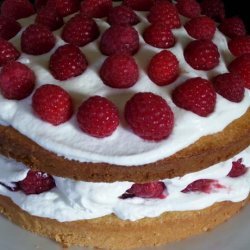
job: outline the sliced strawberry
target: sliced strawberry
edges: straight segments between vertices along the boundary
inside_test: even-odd
[[[236,161],[233,161],[232,163],[232,167],[228,175],[229,177],[234,178],[239,177],[243,175],[247,172],[248,168],[242,163],[243,159],[241,158]]]

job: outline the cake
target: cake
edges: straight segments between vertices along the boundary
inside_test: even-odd
[[[76,245],[109,249],[125,249],[159,245],[183,239],[212,229],[230,218],[248,203],[250,188],[250,107],[250,76],[250,41],[241,18],[226,18],[222,2],[218,0],[209,1],[205,0],[200,4],[193,0],[180,0],[176,2],[154,2],[150,0],[125,0],[121,3],[107,0],[66,0],[36,1],[35,7],[27,0],[5,0],[1,6],[0,27],[0,191],[0,212],[16,224],[30,231],[50,238],[66,246]]]

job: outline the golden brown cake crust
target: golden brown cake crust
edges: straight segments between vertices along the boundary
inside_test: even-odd
[[[82,220],[71,222],[67,222],[61,223],[55,220],[33,216],[22,210],[17,206],[8,198],[0,195],[0,212],[18,225],[30,231],[55,240],[60,243],[66,246],[77,245],[94,247],[108,249],[125,249],[159,245],[179,240],[210,230],[227,220],[239,211],[247,202],[249,198],[241,202],[236,203],[228,202],[221,202],[202,210],[195,211],[175,212],[167,212],[156,218],[148,218],[139,220],[135,222],[125,221],[119,219],[113,215],[106,216],[101,218],[89,220]]]
[[[201,138],[193,144],[169,157],[153,163],[140,166],[135,166],[129,167],[119,166],[103,163],[81,163],[77,161],[71,161],[57,155],[44,149],[11,127],[0,126],[0,153],[23,163],[32,169],[46,172],[53,175],[80,180],[95,182],[133,181],[134,182],[146,182],[179,176],[206,168],[218,162],[226,160],[230,158],[250,145],[250,107],[247,112],[240,118],[231,123],[221,132],[211,135],[205,136]]]

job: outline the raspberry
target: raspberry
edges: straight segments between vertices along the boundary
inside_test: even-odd
[[[81,15],[77,15],[72,18],[69,21],[64,27],[62,34],[62,38],[67,42],[73,44],[77,46],[83,46],[95,40],[99,35],[99,29],[97,25],[94,20],[88,17]]]
[[[133,9],[133,10],[140,11],[149,11],[154,4],[155,2],[155,0],[123,0],[123,5],[127,6]]]
[[[138,33],[133,27],[127,26],[113,25],[115,26],[112,26],[104,32],[101,38],[100,44],[100,48],[101,52],[105,55],[109,55],[121,53],[135,54],[138,51],[139,47],[139,38]]]
[[[224,188],[224,186],[220,184],[217,180],[209,179],[200,179],[195,181],[190,184],[184,189],[181,192],[185,193],[194,192],[210,193],[214,190],[217,189]]]
[[[51,73],[57,80],[62,80],[60,81],[66,80],[72,77],[75,77],[83,73],[86,69],[88,65],[88,63],[84,55],[79,48],[75,46],[70,44],[66,44],[58,48],[52,55],[50,59],[49,66]]]
[[[50,29],[52,31],[59,29],[64,23],[63,19],[62,18],[57,12],[55,9],[49,8],[44,8],[40,10],[37,15],[35,21],[38,24],[43,25]]]
[[[187,46],[184,51],[184,55],[185,59],[189,65],[193,68],[197,70],[205,70],[207,71],[212,69],[216,67],[219,63],[219,59],[220,55],[217,47],[212,41],[208,40],[196,40],[191,42],[187,45]]]
[[[126,104],[125,109],[125,118],[127,122],[135,134],[146,140],[155,141],[159,141],[168,137],[172,131],[174,124],[174,115],[171,109],[163,98],[159,96],[149,92],[135,94]]]
[[[41,25],[35,24],[31,24],[33,25],[28,26],[24,32],[22,33],[21,40],[21,45],[22,51],[28,54],[35,55],[39,55],[44,54],[50,51],[54,46],[56,41],[54,36],[52,32],[46,27]]]
[[[46,173],[35,171],[30,170],[27,175],[25,179],[17,183],[18,187],[26,194],[28,195],[33,194],[38,194],[49,191],[50,190],[55,187],[55,183],[54,178]]]
[[[185,24],[185,26],[184,26],[188,34],[192,37],[196,39],[212,39],[215,33],[216,29],[216,25],[214,21],[210,18],[205,16],[201,16],[192,19]]]
[[[184,16],[189,18],[193,18],[199,16],[201,12],[201,8],[199,3],[195,0],[179,0],[176,5],[177,8],[180,14]]]
[[[2,66],[11,61],[14,61],[19,58],[20,54],[18,50],[9,42],[5,40],[0,38],[0,52],[1,50],[0,57],[0,66]]]
[[[35,92],[32,99],[32,105],[33,109],[38,116],[43,120],[56,126],[65,122],[70,119],[73,113],[73,107],[72,100],[69,94],[65,90],[58,86],[49,84],[45,84],[38,88]]]
[[[161,1],[163,2],[158,2],[152,7],[148,16],[148,19],[150,23],[156,23],[161,22],[167,24],[170,29],[174,28],[178,28],[182,25],[181,24],[177,9],[172,3],[165,1]]]
[[[241,18],[237,17],[231,17],[233,18],[228,18],[224,19],[222,23],[218,27],[221,32],[230,38],[234,38],[240,36],[245,36],[246,34],[246,29],[244,23]]]
[[[200,116],[206,117],[207,116],[214,111],[215,106],[216,102],[216,94],[214,89],[210,81],[199,77],[195,78],[192,78],[187,80],[182,84],[180,85],[173,91],[172,96],[173,102],[179,107],[185,109],[194,113]]]
[[[162,199],[166,198],[166,194],[163,192],[166,192],[167,188],[165,184],[163,182],[159,181],[157,182],[153,182],[141,184],[133,184],[130,189],[126,190],[127,191],[118,198],[124,199],[136,197],[147,198],[157,198]]]
[[[54,8],[58,12],[60,16],[64,17],[73,13],[77,12],[79,10],[80,6],[80,1],[78,0],[48,0],[47,2],[47,6],[50,8]]]
[[[107,22],[111,25],[124,25],[122,26],[130,25],[134,25],[138,23],[139,22],[139,18],[138,17],[132,9],[126,6],[116,6],[110,10],[107,18]]]
[[[250,53],[250,36],[240,36],[242,37],[237,37],[229,41],[228,44],[229,49],[232,54],[237,57],[242,55],[245,54]]]
[[[175,81],[179,74],[179,64],[178,60],[175,55],[171,52],[166,50],[164,50],[153,56],[153,57],[150,62],[148,68],[148,75],[151,80],[158,85],[161,86],[167,85]]]
[[[244,97],[244,90],[245,92],[244,85],[244,81],[239,75],[232,73],[227,73],[216,76],[213,80],[213,84],[216,92],[225,98],[233,102],[241,102]]]
[[[0,16],[0,38],[2,38],[6,40],[8,40],[12,38],[21,30],[21,26],[15,19],[6,17],[4,16]]]
[[[112,55],[105,60],[101,68],[100,72],[100,76],[104,83],[109,86],[115,88],[128,88],[134,85],[138,79],[139,75],[139,72],[138,67],[133,57],[129,55],[125,54],[114,54],[116,55]]]
[[[233,73],[235,73],[240,75],[244,81],[244,86],[249,89],[250,89],[250,54],[246,54],[237,58],[233,61],[231,63],[228,67],[229,71]]]
[[[221,21],[225,18],[225,11],[224,4],[222,0],[203,0],[201,4],[202,14],[206,15],[206,16],[210,17],[216,21],[220,22]]]
[[[174,46],[175,44],[175,38],[172,32],[165,23],[158,23],[157,24],[153,24],[147,27],[144,32],[143,35],[145,42],[155,47],[160,48],[169,48]]]
[[[1,6],[1,15],[4,16],[16,19],[16,20],[19,19],[23,18],[28,17],[35,13],[35,11],[32,4],[27,0],[4,0]]]
[[[33,72],[33,71],[23,64],[22,64],[18,62],[10,62],[3,67],[0,74],[0,89],[3,96],[8,99],[20,100],[25,98],[30,95],[34,88],[35,84],[35,76]]]
[[[82,14],[92,18],[99,18],[106,17],[111,9],[112,7],[112,0],[84,0],[81,4],[81,12]]]
[[[232,167],[228,175],[226,175],[232,178],[234,178],[244,175],[247,171],[248,169],[246,167],[242,162],[242,158],[238,159],[237,161],[233,161],[232,163]]]
[[[80,129],[84,132],[94,137],[101,138],[109,136],[115,131],[119,124],[119,116],[118,111],[116,107],[112,102],[105,98],[100,96],[93,96],[88,99],[82,103],[78,110],[77,115],[77,119]]]
[[[47,1],[49,0],[35,0],[34,6],[35,4],[35,9],[38,11],[45,7],[47,5]]]

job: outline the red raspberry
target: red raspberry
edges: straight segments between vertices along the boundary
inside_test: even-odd
[[[195,181],[190,184],[183,190],[181,192],[185,193],[194,192],[210,193],[214,190],[217,189],[224,188],[224,186],[220,184],[217,180],[209,179],[200,179]]]
[[[250,53],[250,36],[240,36],[242,37],[237,37],[229,41],[228,44],[229,49],[232,54],[237,57],[242,55],[245,54]]]
[[[200,116],[206,117],[207,116],[213,112],[215,107],[216,101],[216,94],[211,82],[205,79],[203,79],[199,77],[195,78],[193,78],[189,79],[182,84],[180,85],[173,91],[172,96],[173,102],[179,107],[185,109],[194,113]]]
[[[201,12],[201,8],[199,3],[195,0],[178,0],[176,6],[180,14],[184,16],[189,18],[193,18],[199,16]]]
[[[238,74],[243,78],[244,82],[244,86],[249,89],[250,89],[250,54],[246,54],[237,58],[233,61],[231,63],[228,67],[228,68],[230,72]]]
[[[107,18],[107,22],[111,25],[124,25],[122,26],[130,25],[134,25],[138,23],[139,22],[139,18],[131,8],[126,6],[116,6],[110,10]]]
[[[48,0],[47,2],[47,6],[50,8],[54,8],[58,12],[60,16],[64,17],[73,13],[77,12],[79,10],[80,6],[80,1],[78,0]]]
[[[59,15],[55,9],[49,8],[44,8],[40,10],[37,15],[35,21],[38,24],[43,25],[50,29],[52,31],[59,29],[64,23],[63,18]]]
[[[240,36],[245,36],[246,34],[246,29],[244,23],[241,18],[237,17],[231,17],[233,18],[228,18],[224,19],[222,23],[218,27],[221,32],[230,38],[234,38]]]
[[[222,21],[225,17],[225,11],[224,4],[222,0],[203,0],[201,4],[202,14],[206,15],[206,16],[210,17],[216,21]]]
[[[51,72],[51,74],[58,80],[62,80],[60,81],[66,80],[72,77],[75,77],[83,73],[86,69],[88,65],[88,63],[84,55],[79,48],[75,46],[70,44],[66,44],[58,48],[52,56],[51,56],[49,64],[49,68]]]
[[[148,68],[148,75],[151,80],[158,85],[161,86],[167,85],[175,81],[179,74],[179,64],[178,60],[175,55],[171,52],[166,50],[164,50],[153,56],[153,57],[150,62]]]
[[[55,183],[54,178],[46,173],[35,171],[30,170],[27,175],[25,179],[17,183],[19,188],[26,194],[28,195],[33,194],[38,194],[49,191],[50,190],[55,187]]]
[[[139,38],[138,33],[133,27],[127,26],[123,26],[116,25],[112,26],[104,32],[101,38],[100,44],[100,48],[101,52],[105,55],[109,55],[123,53],[134,54],[138,51],[139,47]]]
[[[216,76],[213,80],[213,84],[216,92],[225,98],[233,102],[241,102],[244,97],[244,90],[245,92],[244,85],[244,81],[239,75],[232,73],[227,73]]]
[[[84,0],[81,4],[81,13],[89,17],[94,18],[99,18],[106,17],[111,9],[112,7],[112,0]]]
[[[212,39],[214,35],[216,30],[216,26],[215,22],[210,18],[205,16],[201,16],[192,19],[185,24],[185,26],[184,26],[188,34],[192,37],[196,39]]]
[[[174,46],[175,44],[175,38],[171,30],[167,27],[169,26],[163,23],[157,23],[151,25],[146,28],[143,34],[143,39],[144,37],[145,42],[155,47],[160,48],[169,48]]]
[[[32,70],[23,64],[22,64],[18,62],[10,62],[3,67],[0,74],[0,89],[3,96],[8,99],[20,100],[25,98],[30,95],[34,88],[35,84],[35,76]]]
[[[99,29],[97,25],[94,20],[88,17],[81,15],[76,15],[68,21],[64,27],[62,34],[62,38],[67,42],[73,44],[77,46],[83,46],[95,40],[99,35]]]
[[[128,88],[134,85],[138,79],[139,75],[139,72],[138,67],[133,57],[129,55],[125,54],[114,54],[116,55],[112,55],[105,60],[101,68],[100,72],[100,76],[104,83],[105,84],[111,87],[116,88]]]
[[[155,0],[123,0],[123,5],[127,6],[133,9],[133,10],[140,11],[149,11],[154,4],[155,2]]]
[[[207,71],[212,69],[216,67],[219,63],[219,61],[220,55],[217,47],[212,41],[208,40],[196,40],[191,42],[187,45],[187,46],[184,51],[184,55],[185,59],[189,65],[193,68],[197,70],[205,70]]]
[[[161,1],[163,2],[158,2],[152,7],[148,16],[148,19],[150,23],[156,23],[161,22],[167,24],[170,29],[174,28],[178,28],[182,25],[181,24],[177,9],[172,3],[165,1]]]
[[[127,122],[132,129],[135,134],[146,140],[155,141],[159,141],[168,137],[172,131],[174,124],[174,115],[171,109],[163,98],[159,96],[149,92],[135,94],[126,104],[125,109],[125,118]]]
[[[116,107],[112,102],[105,98],[100,96],[93,96],[88,99],[82,103],[78,110],[77,115],[77,119],[80,129],[84,132],[94,137],[101,138],[109,136],[115,131],[119,124],[119,116],[118,111]]]
[[[9,42],[5,40],[0,38],[0,52],[1,50],[0,57],[0,66],[2,66],[11,61],[14,61],[19,58],[20,54],[18,50]]]
[[[242,163],[242,158],[238,159],[237,161],[233,161],[232,163],[232,167],[228,175],[229,177],[234,178],[244,175],[247,171],[248,170],[246,166]]]
[[[54,46],[56,41],[54,36],[52,32],[46,27],[42,25],[35,24],[31,24],[33,25],[28,26],[24,32],[22,33],[21,40],[21,45],[22,51],[28,54],[35,55],[39,55],[44,54],[50,51]]]
[[[45,84],[38,88],[35,92],[32,98],[32,105],[33,109],[38,116],[43,120],[56,126],[65,122],[69,120],[73,113],[73,105],[72,100],[69,94],[65,90],[58,86],[49,84]]]
[[[35,11],[32,4],[27,0],[4,0],[1,6],[1,15],[4,16],[16,19],[16,20],[19,19],[23,18],[28,17],[35,13]]]
[[[47,1],[49,0],[35,0],[34,6],[35,4],[35,9],[38,11],[45,7],[47,5]]]
[[[6,40],[8,40],[14,37],[21,29],[21,25],[14,19],[3,16],[0,16],[0,38],[2,38]]]
[[[153,182],[141,184],[133,184],[130,189],[126,190],[127,191],[118,198],[124,199],[136,197],[147,198],[157,198],[162,199],[166,198],[166,194],[163,192],[166,192],[167,188],[165,184],[163,182],[159,181],[157,182]]]

